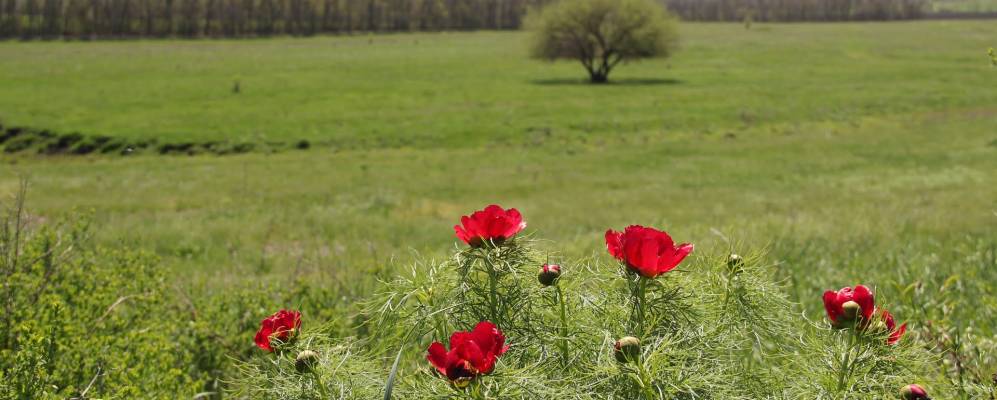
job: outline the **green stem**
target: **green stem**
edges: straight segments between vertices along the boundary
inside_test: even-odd
[[[326,387],[320,375],[314,370],[311,370],[322,398],[330,398]]]
[[[638,357],[638,370],[640,385],[644,395],[647,400],[652,400],[656,398],[653,388],[652,381],[649,377],[645,368],[642,357]]]
[[[498,325],[502,325],[499,318],[498,291],[497,272],[496,272],[493,264],[487,255],[484,260],[488,268],[490,291],[489,295],[491,316],[490,321]]]
[[[959,381],[959,391],[961,399],[967,399],[968,395],[966,392],[965,387],[964,370],[961,359],[961,350],[962,344],[960,334],[962,330],[961,325],[957,326],[954,334],[955,338],[954,344],[955,348],[953,352],[954,357],[953,357]]]
[[[839,371],[838,384],[837,393],[843,393],[846,383],[846,378],[850,369],[850,356],[854,346],[856,333],[854,328],[849,328],[849,336],[848,345],[842,359]]]
[[[557,289],[557,298],[560,308],[560,333],[559,345],[562,355],[562,366],[567,367],[569,360],[569,350],[567,340],[568,330],[566,312],[566,307],[562,289],[559,285],[555,285]]]
[[[476,378],[471,384],[471,388],[470,392],[472,399],[477,400],[488,400],[482,390],[482,386]]]
[[[635,334],[637,338],[643,340],[644,338],[644,334],[646,310],[646,294],[647,278],[640,276],[638,279],[636,294],[634,299],[636,311]]]

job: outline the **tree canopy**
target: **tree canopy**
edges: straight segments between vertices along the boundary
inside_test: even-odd
[[[668,14],[665,9],[651,0],[560,0],[530,15],[528,22],[533,34],[531,54],[535,58],[551,60],[568,59],[580,61],[589,74],[591,83],[607,82],[609,74],[618,64],[646,58],[660,58],[670,56],[677,46],[676,20]]]

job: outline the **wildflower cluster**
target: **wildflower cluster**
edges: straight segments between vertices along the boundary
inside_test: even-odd
[[[418,263],[385,285],[385,291],[364,305],[356,338],[333,338],[318,332],[301,332],[301,315],[285,309],[263,320],[255,344],[277,357],[265,367],[246,366],[248,376],[262,376],[274,386],[255,386],[256,394],[287,396],[291,393],[329,394],[334,387],[339,398],[364,398],[371,395],[401,398],[466,398],[470,399],[541,398],[601,399],[732,398],[877,398],[928,399],[926,387],[915,384],[931,366],[930,353],[906,340],[907,323],[898,326],[892,314],[876,304],[871,288],[861,285],[823,293],[829,324],[806,324],[759,261],[760,255],[693,256],[694,245],[675,242],[668,232],[639,224],[605,232],[605,247],[618,266],[611,269],[597,259],[552,263],[549,256],[542,262],[534,240],[523,234],[526,224],[520,211],[492,205],[461,218],[453,231],[464,245],[449,261]],[[340,359],[332,369],[328,356]]]

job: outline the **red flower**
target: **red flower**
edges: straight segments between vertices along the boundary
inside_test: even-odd
[[[606,242],[609,253],[622,262],[631,270],[647,278],[654,278],[673,269],[689,254],[693,251],[693,245],[686,243],[675,245],[672,239],[667,233],[653,228],[636,225],[630,225],[622,232],[608,230],[605,235]]]
[[[906,332],[906,323],[902,324],[899,328],[896,328],[896,324],[893,317],[891,313],[886,310],[882,310],[882,319],[886,326],[888,332],[890,333],[887,339],[887,344],[892,345],[896,344]]]
[[[844,305],[849,302],[856,303],[860,308],[863,324],[868,324],[875,310],[875,304],[872,292],[866,287],[862,285],[858,285],[853,288],[845,287],[836,292],[829,290],[824,293],[823,298],[824,305],[829,318],[833,326],[840,327],[847,322],[852,322],[857,315],[847,315]]]
[[[277,340],[281,342],[287,342],[295,336],[301,325],[300,313],[297,311],[282,310],[261,321],[261,326],[255,337],[255,342],[258,347],[269,352],[274,351],[271,344],[273,340]]]
[[[504,346],[505,338],[501,331],[492,323],[488,321],[481,321],[471,332],[455,331],[450,338],[450,348],[449,353],[442,343],[434,342],[428,349],[427,360],[434,366],[439,373],[456,383],[467,382],[476,376],[492,372],[497,358],[507,350],[509,346]]]
[[[453,226],[457,237],[472,247],[479,247],[487,241],[499,243],[511,238],[527,226],[519,211],[514,208],[506,210],[497,205],[489,205],[483,210],[477,211],[468,216],[461,216],[461,224]]]

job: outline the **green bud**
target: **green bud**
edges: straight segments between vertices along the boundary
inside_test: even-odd
[[[916,384],[909,384],[911,385],[904,386],[901,390],[901,398],[904,400],[930,400],[930,398],[922,387]]]
[[[640,341],[637,337],[628,336],[617,340],[614,346],[614,355],[618,362],[625,363],[631,362],[639,359],[641,352]]]
[[[538,277],[538,281],[544,286],[549,286],[554,285],[561,274],[561,269],[559,265],[551,264],[544,264],[541,268]]]
[[[317,364],[319,359],[319,355],[315,352],[311,350],[304,350],[299,352],[295,360],[295,367],[298,372],[303,373],[311,372],[312,368]]]
[[[731,253],[728,258],[727,265],[728,269],[731,273],[736,274],[743,272],[743,268],[744,262],[743,258],[737,254]]]
[[[451,382],[457,388],[462,389],[466,388],[470,385],[471,379],[472,378],[466,377],[461,377]]]
[[[843,310],[842,320],[847,321],[855,321],[861,313],[861,306],[857,302],[853,301],[849,301],[842,304],[842,312]]]

